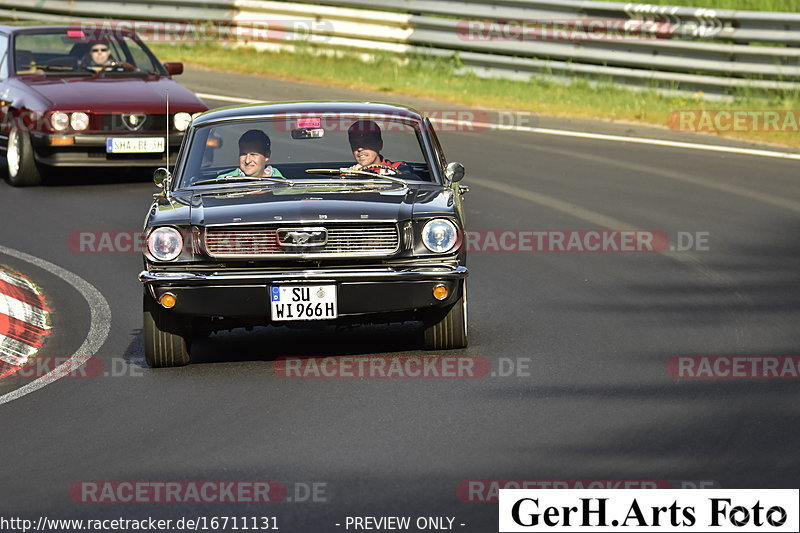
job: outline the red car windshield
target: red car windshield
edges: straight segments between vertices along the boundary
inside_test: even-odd
[[[14,54],[16,74],[44,74],[49,76],[68,75],[95,75],[101,73],[113,73],[117,75],[154,74],[161,71],[155,58],[144,45],[130,34],[117,34],[98,39],[94,39],[80,31],[76,32],[65,28],[49,32],[21,33],[15,36]]]

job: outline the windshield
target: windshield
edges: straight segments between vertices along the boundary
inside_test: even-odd
[[[15,36],[14,52],[15,70],[17,75],[36,74],[51,76],[68,75],[143,75],[161,73],[157,61],[144,44],[129,34],[109,34],[100,39],[96,39],[80,30],[64,28],[48,32],[22,33]]]
[[[235,182],[258,181],[271,184],[289,181],[293,183],[334,181],[338,183],[370,180],[389,181],[433,181],[418,121],[402,118],[388,118],[384,115],[366,118],[362,115],[300,116],[296,115],[230,122],[199,127],[194,131],[182,167],[179,187]]]

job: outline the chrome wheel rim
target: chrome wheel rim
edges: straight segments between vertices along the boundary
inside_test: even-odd
[[[9,175],[12,177],[16,177],[19,171],[20,163],[20,156],[19,135],[17,130],[12,130],[9,135],[9,138],[7,150],[7,162]]]

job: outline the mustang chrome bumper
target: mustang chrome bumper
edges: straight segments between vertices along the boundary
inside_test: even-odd
[[[189,284],[220,283],[262,283],[294,281],[325,281],[346,280],[350,281],[361,279],[373,281],[383,280],[388,281],[400,280],[457,279],[465,278],[468,274],[468,269],[463,266],[453,267],[388,268],[372,269],[312,269],[295,271],[275,272],[256,272],[252,273],[244,272],[223,272],[205,273],[158,271],[142,271],[139,275],[139,280],[144,283],[176,282]]]

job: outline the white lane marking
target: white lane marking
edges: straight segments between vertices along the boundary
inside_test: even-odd
[[[614,230],[627,230],[646,231],[622,221],[582,207],[578,205],[507,184],[485,180],[470,178],[470,184],[474,184],[479,187],[484,187],[521,199],[544,206],[607,229]],[[697,256],[686,251],[680,252],[667,249],[657,252],[660,255],[689,266],[711,281],[727,287],[741,301],[751,305],[752,300],[740,292],[736,283],[727,276],[715,271],[701,262]]]
[[[685,149],[721,152],[742,155],[776,158],[800,161],[800,154],[787,152],[742,148],[726,146],[655,139],[583,132],[521,126],[501,125],[476,122],[467,126],[489,128],[502,131],[512,131],[581,138],[596,140],[642,144]],[[431,119],[432,122],[439,122],[445,124],[458,125],[459,121],[448,119]]]
[[[450,125],[461,125],[476,128],[486,128],[501,131],[510,131],[579,138],[616,142],[632,143],[693,150],[710,151],[743,155],[775,158],[800,161],[800,154],[795,153],[707,144],[664,140],[638,137],[623,136],[566,130],[486,123],[482,122],[473,122],[436,118],[431,118],[431,122]],[[267,103],[261,100],[197,92],[197,97],[220,101],[246,104]]]
[[[197,92],[194,94],[200,98],[212,99],[213,100],[228,102],[248,104],[259,103],[266,103],[266,101],[246,98],[218,95]]]
[[[675,180],[745,198],[751,200],[757,201],[800,213],[800,202],[795,201],[790,198],[777,196],[762,192],[752,190],[733,184],[720,182],[667,169],[657,168],[652,165],[643,165],[616,158],[590,154],[583,152],[576,153],[572,151],[548,147],[547,152],[553,154],[560,154],[566,157],[571,157],[635,171],[649,178],[660,177]]]
[[[26,253],[2,246],[0,246],[0,253],[19,259],[45,270],[58,277],[73,287],[77,292],[83,296],[90,308],[90,328],[84,341],[78,349],[63,363],[45,375],[20,388],[0,396],[0,405],[13,401],[33,392],[67,375],[84,364],[99,350],[108,337],[111,325],[111,312],[108,302],[94,286],[79,276],[53,263]]]
[[[41,309],[21,301],[6,294],[0,293],[0,313],[35,326],[42,329],[51,329],[47,322],[47,313]]]

